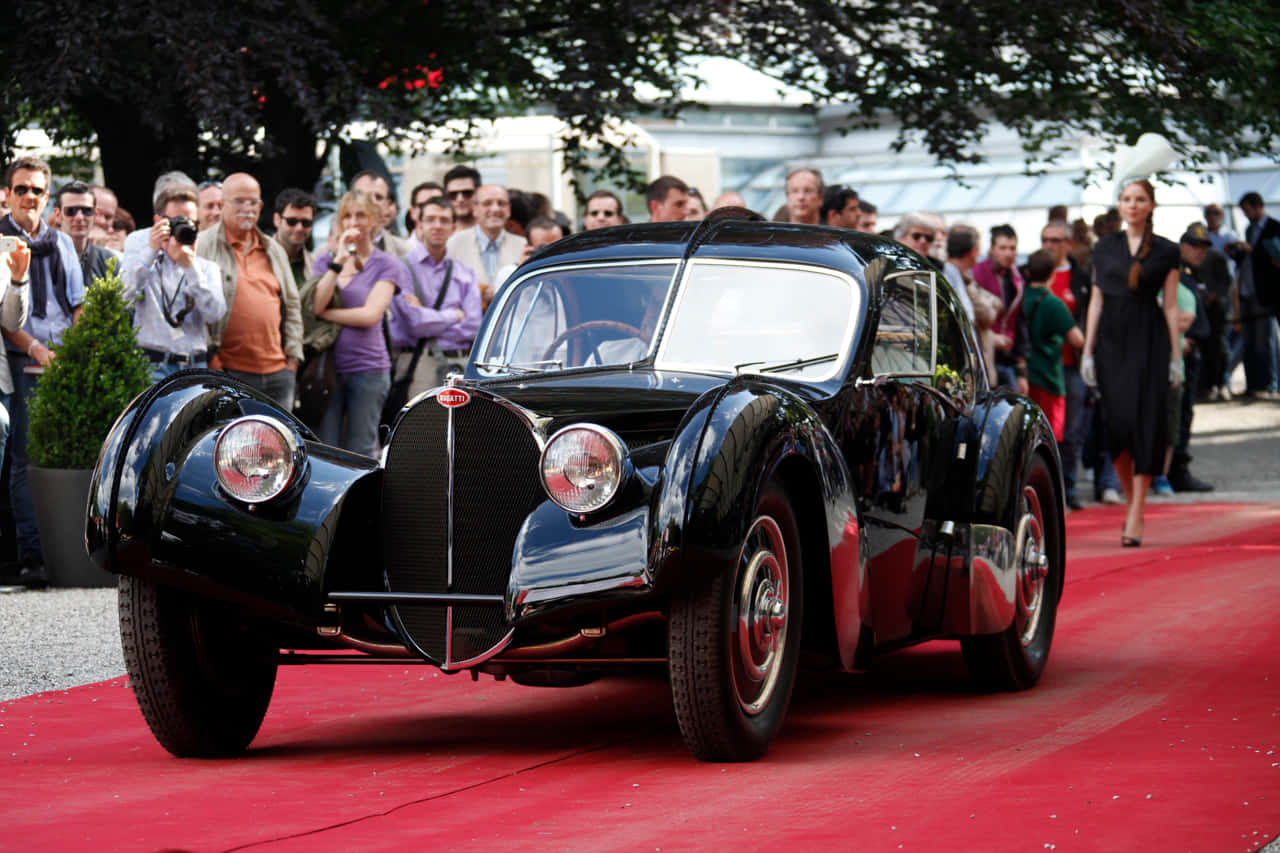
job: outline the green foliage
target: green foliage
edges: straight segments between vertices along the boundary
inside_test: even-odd
[[[29,406],[28,452],[32,463],[40,467],[74,469],[92,468],[110,428],[129,403],[151,384],[151,367],[139,348],[114,258],[103,278],[96,279],[87,290],[82,316],[64,335],[55,359],[41,377]]]
[[[846,105],[850,127],[873,126],[891,115],[902,123],[897,145],[919,138],[942,164],[978,160],[989,125],[999,121],[1020,133],[1029,158],[1053,158],[1081,133],[1130,144],[1143,132],[1162,132],[1193,163],[1220,154],[1276,153],[1280,119],[1280,7],[1272,0],[1019,0],[603,0],[471,0],[460,2],[231,0],[175,6],[152,0],[125,0],[99,5],[59,0],[30,0],[10,6],[0,42],[0,160],[12,154],[14,129],[34,121],[65,145],[90,139],[99,147],[107,182],[125,191],[124,206],[146,210],[155,173],[177,167],[196,175],[245,167],[263,178],[268,199],[283,185],[312,186],[330,146],[359,121],[380,141],[412,151],[434,136],[464,151],[475,125],[459,130],[455,121],[551,111],[569,126],[561,147],[568,172],[591,171],[619,184],[635,182],[624,148],[609,134],[610,120],[652,109],[669,116],[681,110],[687,58],[732,56],[812,95],[815,103]]]

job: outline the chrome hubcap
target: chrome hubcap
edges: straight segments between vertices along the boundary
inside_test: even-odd
[[[749,715],[757,714],[766,707],[775,689],[785,646],[789,608],[786,549],[778,524],[770,516],[760,516],[748,533],[739,561],[739,576],[735,587],[733,636],[731,642],[734,688],[740,707]]]
[[[1028,486],[1023,489],[1021,501],[1022,514],[1019,520],[1016,536],[1016,545],[1018,557],[1016,626],[1023,646],[1029,645],[1034,639],[1040,622],[1046,577],[1049,571],[1049,558],[1045,541],[1042,509],[1038,495],[1032,487]]]

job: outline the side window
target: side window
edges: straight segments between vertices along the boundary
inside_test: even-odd
[[[962,406],[972,402],[975,393],[976,371],[976,361],[971,348],[967,346],[962,326],[949,300],[939,299],[937,303],[936,364],[934,372],[934,384]]]
[[[882,288],[883,304],[872,357],[873,374],[899,374],[933,376],[934,357],[933,316],[935,310],[934,285],[934,274],[920,270],[886,274]]]

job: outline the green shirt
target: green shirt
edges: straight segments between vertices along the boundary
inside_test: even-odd
[[[1062,353],[1065,336],[1076,324],[1065,304],[1046,287],[1030,286],[1026,291],[1021,311],[1023,316],[1027,318],[1029,345],[1027,359],[1028,381],[1057,396],[1064,397],[1066,393],[1062,359]]]

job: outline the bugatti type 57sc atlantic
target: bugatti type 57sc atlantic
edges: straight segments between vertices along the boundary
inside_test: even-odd
[[[1063,498],[1057,445],[1043,413],[1027,398],[990,387],[973,331],[954,293],[931,263],[895,242],[837,229],[758,221],[739,210],[694,223],[628,225],[577,234],[541,251],[507,280],[486,315],[465,371],[409,401],[385,433],[380,461],[324,445],[293,414],[221,373],[187,370],[152,386],[122,414],[102,449],[89,498],[86,540],[93,560],[118,575],[123,647],[134,692],[155,738],[177,756],[219,756],[245,751],[264,718],[280,664],[413,661],[538,686],[573,686],[604,676],[665,669],[682,738],[704,760],[748,760],[763,754],[780,729],[801,665],[859,671],[884,652],[936,638],[959,638],[971,676],[984,690],[1034,686],[1047,663],[1064,576]]]

